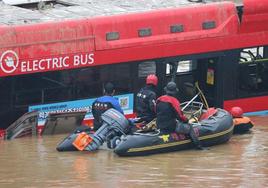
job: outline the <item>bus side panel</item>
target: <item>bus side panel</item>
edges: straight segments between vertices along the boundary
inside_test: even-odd
[[[268,29],[268,1],[266,0],[259,0],[257,4],[255,0],[244,0],[244,13],[242,17],[241,29],[240,31],[241,33],[256,32],[267,31]]]
[[[121,48],[138,46],[143,45],[150,45],[168,42],[185,41],[195,39],[210,38],[235,34],[238,32],[238,16],[234,4],[230,3],[223,3],[219,5],[206,5],[198,7],[198,8],[194,6],[190,7],[153,11],[145,13],[132,14],[98,18],[93,20],[93,31],[96,38],[96,49],[99,50]],[[111,40],[106,40],[106,34],[110,32],[117,32],[118,36],[117,39]],[[179,32],[171,33],[171,26],[175,25],[180,25],[182,30]],[[204,22],[210,22],[211,25],[216,24],[209,29],[201,28]],[[139,30],[144,30],[144,33],[149,32],[143,36],[140,36]]]
[[[86,20],[74,20],[76,21],[57,22],[47,23],[32,25],[28,25],[16,27],[17,41],[17,45],[24,47],[21,51],[21,55],[25,58],[36,58],[39,53],[42,56],[50,56],[62,54],[70,54],[79,52],[92,51],[94,50],[94,43],[87,40],[93,39],[91,27],[90,23]]]
[[[92,35],[92,31],[90,22],[86,20],[79,20],[72,21],[47,23],[32,25],[26,25],[14,27],[9,27],[6,34],[10,33],[9,38],[7,37],[8,42],[1,42],[0,51],[1,59],[4,63],[1,68],[0,72],[0,76],[5,76],[31,73],[38,72],[52,71],[82,67],[90,65],[94,63],[93,54],[95,47],[94,38]],[[9,59],[9,64],[5,62]]]
[[[236,106],[238,106],[242,108],[244,112],[249,112],[262,111],[267,110],[268,102],[268,96],[263,96],[259,97],[253,97],[249,98],[241,99],[228,100],[224,101],[224,109],[229,110],[233,107]]]

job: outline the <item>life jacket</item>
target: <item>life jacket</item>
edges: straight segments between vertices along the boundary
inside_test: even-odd
[[[245,117],[241,117],[237,118],[233,118],[234,130],[234,134],[238,133],[242,133],[247,132],[254,126],[253,122],[249,119],[251,118]]]
[[[178,100],[174,97],[166,95],[165,95],[158,98],[156,104],[157,122],[156,123],[158,128],[163,132],[174,132],[176,127],[176,121],[177,119],[183,122],[187,120],[187,119],[182,113],[180,108],[180,104]]]
[[[251,123],[251,121],[249,117],[242,117],[238,118],[233,118],[233,123],[234,125],[245,124]]]
[[[178,119],[184,122],[188,120],[187,119],[186,116],[184,116],[181,110],[180,106],[180,102],[174,97],[168,95],[164,95],[160,97],[156,100],[159,101],[169,103],[174,109],[176,111],[177,115],[180,119]]]
[[[143,119],[144,121],[149,122],[153,119],[154,119],[156,115],[155,110],[155,106],[156,94],[152,86],[146,86],[139,91],[136,96],[136,110],[137,116]]]
[[[92,105],[92,112],[94,119],[94,130],[96,131],[102,125],[102,121],[101,116],[104,112],[111,108],[113,108],[117,110],[123,114],[123,112],[116,98],[115,98],[111,96],[104,96],[95,100]]]

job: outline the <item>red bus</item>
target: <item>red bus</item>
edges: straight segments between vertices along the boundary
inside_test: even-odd
[[[241,106],[245,112],[251,112],[264,113],[268,111],[268,0],[244,0],[243,4],[237,5],[232,2],[202,3],[173,8],[162,8],[131,13],[124,13],[112,15],[82,16],[69,19],[51,19],[54,8],[42,11],[48,17],[42,17],[28,15],[28,18],[14,22],[0,15],[0,115],[0,127],[4,129],[20,116],[29,110],[29,106],[94,98],[102,95],[102,84],[108,81],[115,83],[118,95],[125,94],[135,94],[143,84],[146,76],[153,73],[159,77],[159,95],[163,93],[162,87],[171,79],[171,69],[175,63],[179,65],[176,71],[176,81],[180,89],[181,101],[187,100],[184,82],[193,83],[197,80],[207,99],[209,105],[229,109],[233,106]],[[1,4],[3,11],[9,7],[25,10],[25,5],[18,7]],[[75,10],[74,5],[67,5],[68,10]]]

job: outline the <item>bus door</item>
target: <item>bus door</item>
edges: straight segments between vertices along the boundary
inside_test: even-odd
[[[178,98],[179,98],[181,102],[187,101],[191,99],[198,91],[194,87],[195,83],[198,82],[198,84],[205,96],[209,106],[223,107],[223,95],[224,69],[223,67],[225,63],[220,63],[225,61],[225,57],[218,54],[214,54],[213,57],[204,57],[204,55],[200,56],[187,56],[185,57],[165,59],[164,63],[165,63],[166,67],[165,71],[166,71],[165,81],[166,83],[172,80],[176,82],[177,86],[179,89],[179,94]],[[174,70],[176,70],[176,74],[174,74]]]
[[[170,60],[165,62],[165,78],[163,81],[165,82],[164,87],[169,81],[173,81],[176,83],[179,90],[178,97],[181,102],[191,100],[195,93],[193,86],[194,86],[194,73],[196,70],[196,60],[178,60],[172,59]]]
[[[197,63],[196,80],[198,83],[200,88],[204,94],[209,106],[222,107],[223,99],[223,95],[222,88],[223,80],[221,72],[220,66],[220,62],[218,57],[216,58],[211,58],[199,59]]]

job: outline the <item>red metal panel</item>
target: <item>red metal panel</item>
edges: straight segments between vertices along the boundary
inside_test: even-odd
[[[199,39],[188,41],[173,42],[160,44],[151,45],[137,46],[129,48],[122,48],[118,49],[97,51],[95,54],[95,61],[98,65],[102,64],[117,63],[131,61],[148,59],[168,57],[176,56],[181,55],[188,55],[195,54],[212,52],[217,51],[228,50],[238,48],[242,48],[254,46],[263,46],[264,44],[268,44],[268,31],[261,34],[258,33],[246,35],[236,35],[217,38],[218,37],[212,38]]]
[[[253,112],[258,111],[267,110],[268,104],[268,96],[262,96],[260,97],[255,97],[243,99],[230,100],[224,101],[224,109],[230,111],[231,108],[235,106],[238,106],[242,108],[244,112]]]
[[[252,14],[250,15],[261,14],[267,14],[268,12],[268,0],[244,0],[244,11],[243,9],[244,15],[248,15]]]
[[[236,34],[238,30],[238,18],[234,4],[225,2],[227,3],[219,3],[200,6],[194,6],[182,8],[168,9],[154,11],[143,13],[139,13],[127,15],[121,15],[109,17],[103,17],[92,20],[94,34],[96,37],[96,50],[100,50],[116,48],[122,48],[143,45],[150,45],[171,42],[206,38],[210,36],[210,38]],[[106,32],[120,32],[120,40],[110,41],[106,41]],[[138,37],[138,30],[143,28],[152,28],[152,36],[146,37]],[[170,33],[170,26],[176,24],[180,24],[184,25],[184,32],[178,33]],[[204,30],[202,28],[202,22],[215,21],[216,25],[216,29]]]
[[[268,0],[257,0],[259,1],[253,0],[244,0],[244,6],[242,20],[240,33],[258,32],[267,31],[268,29]]]
[[[69,21],[57,23],[53,22],[53,23],[26,25],[14,27],[7,27],[5,34],[9,36],[4,38],[10,41],[6,42],[2,42],[0,48],[0,77],[18,74],[24,74],[38,72],[51,71],[83,67],[84,66],[88,66],[94,62],[94,38],[92,34],[91,23],[87,20],[76,20],[72,21]],[[2,33],[6,30],[0,30]],[[8,35],[8,33],[13,33],[12,35]]]
[[[17,42],[19,46],[23,46],[22,47],[21,55],[26,58],[36,58],[38,53],[43,56],[49,56],[65,54],[70,54],[72,53],[94,51],[94,44],[92,41],[88,42],[95,37],[93,37],[90,23],[86,20],[74,20],[72,21],[60,22],[56,22],[40,24],[22,26],[16,27]],[[30,49],[22,49],[24,48],[32,48]]]

